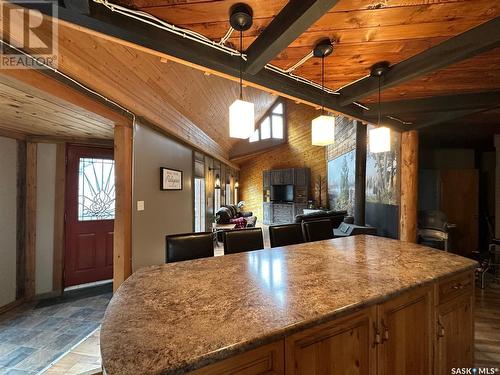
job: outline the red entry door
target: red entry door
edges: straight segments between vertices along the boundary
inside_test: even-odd
[[[66,242],[64,267],[64,283],[65,287],[109,279],[113,278],[113,238],[115,206],[114,166],[113,149],[86,146],[68,145],[67,150],[66,191]]]

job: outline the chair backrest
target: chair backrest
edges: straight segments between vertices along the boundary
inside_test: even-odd
[[[224,232],[224,254],[230,254],[248,251],[263,249],[263,237],[261,228],[247,228],[245,229],[231,230]]]
[[[213,234],[210,232],[204,232],[200,233],[193,233],[179,234],[166,236],[166,262],[168,263],[214,256],[214,252],[213,243],[214,245]]]
[[[270,243],[271,247],[277,247],[290,245],[303,243],[304,239],[303,232],[301,224],[293,223],[294,224],[275,225],[269,227]]]
[[[334,235],[333,226],[331,220],[327,219],[312,221],[307,221],[303,222],[303,226],[305,238],[308,242],[324,240],[329,239],[333,239]]]

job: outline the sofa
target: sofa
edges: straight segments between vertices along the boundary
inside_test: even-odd
[[[223,205],[216,213],[216,224],[229,224],[233,223],[237,225],[237,227],[243,228],[246,227],[255,227],[257,217],[251,212],[240,211],[236,205]]]
[[[301,223],[308,221],[312,221],[325,219],[329,219],[332,223],[332,228],[338,228],[343,221],[347,214],[347,211],[337,211],[329,210],[331,211],[312,212],[314,213],[297,215],[295,218],[295,223]]]

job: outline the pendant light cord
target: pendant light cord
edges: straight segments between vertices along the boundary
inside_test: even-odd
[[[322,63],[321,75],[322,77],[322,82],[321,89],[322,87],[321,100],[322,107],[321,111],[321,114],[324,115],[324,77],[324,64],[325,56],[323,55],[321,59]]]
[[[240,59],[239,64],[240,62],[239,70],[240,76],[239,74],[240,92],[240,100],[244,99],[243,98],[242,93],[242,59],[243,61],[242,54],[242,30],[240,30]]]
[[[378,78],[378,123],[378,127],[380,126],[381,114],[381,109],[380,111],[381,103],[381,75],[379,75]]]

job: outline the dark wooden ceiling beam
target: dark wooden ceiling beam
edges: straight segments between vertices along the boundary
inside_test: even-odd
[[[71,24],[87,29],[89,33],[94,33],[101,37],[111,38],[117,42],[170,58],[175,61],[216,73],[226,77],[239,78],[239,58],[181,36],[173,34],[150,25],[114,12],[99,4],[91,3],[91,15],[83,15],[69,9],[58,7],[58,18]],[[364,117],[362,108],[353,104],[346,106],[341,106],[338,102],[338,95],[325,94],[321,89],[302,83],[267,69],[263,69],[255,75],[243,72],[243,80],[255,87],[282,94],[287,97],[320,106],[324,104],[325,108],[365,122],[371,122],[370,118]],[[46,13],[46,9],[34,3],[23,3],[24,6]],[[401,130],[401,124],[396,121],[389,121],[388,126],[396,130]]]
[[[490,107],[500,103],[500,91],[487,92],[466,94],[450,95],[411,100],[406,100],[386,102],[381,103],[380,113],[384,116],[391,115],[397,115],[409,113],[441,112],[446,111],[466,110]],[[364,114],[368,117],[377,117],[377,108],[375,104],[372,110],[363,110]]]
[[[418,130],[445,123],[459,119],[463,117],[488,111],[497,107],[498,106],[492,106],[488,108],[481,108],[451,111],[431,113],[419,119],[416,124],[412,126],[412,130]]]
[[[385,89],[396,86],[402,83],[472,57],[500,46],[500,17],[495,18],[472,29],[449,39],[406,60],[392,66],[390,71],[383,77],[380,88]],[[341,97],[340,102],[341,105],[348,105],[372,94],[378,91],[378,78],[374,77],[368,76],[340,90]]]
[[[265,66],[302,34],[308,29],[339,1],[337,0],[291,0],[262,32],[246,51],[247,57],[246,72],[250,74],[255,74],[262,70]]]

